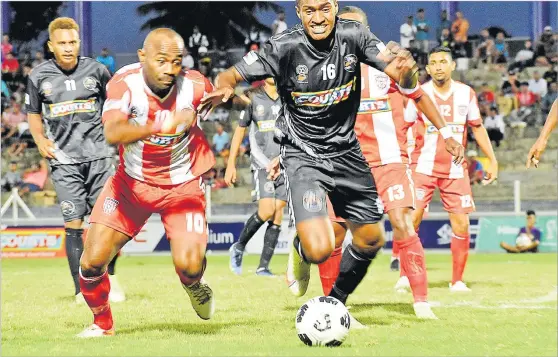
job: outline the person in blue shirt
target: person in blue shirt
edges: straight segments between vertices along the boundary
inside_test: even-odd
[[[429,51],[429,37],[430,25],[429,21],[425,19],[425,10],[421,8],[417,11],[417,15],[414,21],[414,25],[416,26],[417,30],[415,37],[417,47],[421,53],[421,58],[425,59],[426,55]]]
[[[101,52],[100,56],[97,57],[96,60],[106,66],[110,73],[114,74],[116,70],[115,67],[116,66],[115,61],[113,57],[109,55],[109,52],[107,48],[103,48]]]
[[[216,132],[213,136],[212,142],[214,151],[216,154],[227,159],[230,145],[230,138],[228,133],[224,129],[223,125],[220,123],[216,123]]]
[[[529,209],[526,213],[526,226],[520,229],[516,239],[516,245],[512,246],[504,242],[500,242],[500,246],[509,253],[529,253],[527,252],[537,253],[540,242],[541,236],[541,231],[535,227],[536,221],[536,216],[535,211]]]

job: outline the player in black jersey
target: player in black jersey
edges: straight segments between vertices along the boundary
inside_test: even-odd
[[[49,160],[51,175],[59,201],[65,224],[65,243],[67,258],[74,283],[77,302],[85,302],[80,292],[79,279],[79,263],[83,248],[83,220],[90,212],[105,182],[114,172],[111,149],[105,141],[101,120],[101,112],[105,97],[105,87],[110,78],[108,70],[100,63],[90,58],[79,56],[80,44],[78,24],[72,19],[62,17],[52,21],[49,26],[49,50],[54,53],[54,58],[36,67],[29,76],[26,98],[26,109],[31,133],[42,156]],[[111,301],[121,301],[126,298],[114,275],[115,258],[108,269],[111,276]]]
[[[266,169],[272,159],[278,156],[280,152],[280,144],[274,140],[275,123],[281,107],[280,99],[273,78],[266,78],[264,86],[246,92],[248,103],[240,115],[239,124],[233,136],[228,163],[225,175],[225,182],[230,186],[236,182],[236,158],[247,128],[249,128],[250,152],[254,188],[252,192],[253,201],[258,202],[258,210],[248,220],[240,235],[238,242],[232,245],[230,251],[231,255],[230,268],[235,274],[240,275],[242,268],[242,258],[247,243],[265,222],[270,221],[264,237],[264,244],[259,265],[256,274],[262,276],[273,276],[269,269],[269,264],[279,237],[283,216],[283,212],[287,199],[286,187],[282,176],[275,180],[268,180]]]
[[[418,69],[409,52],[392,42],[386,46],[359,22],[337,18],[338,5],[336,0],[297,0],[296,11],[302,23],[270,39],[259,53],[251,52],[233,67],[222,73],[216,78],[217,90],[201,101],[206,105],[215,105],[230,98],[234,93],[233,87],[242,80],[252,81],[274,76],[283,105],[283,111],[276,124],[282,135],[280,160],[287,184],[290,210],[295,219],[298,237],[294,239],[286,275],[292,292],[299,296],[305,294],[309,280],[309,263],[321,263],[328,258],[334,247],[334,233],[326,211],[326,193],[330,199],[337,216],[345,218],[354,238],[343,254],[339,276],[330,295],[344,302],[364,277],[370,263],[384,243],[383,231],[378,223],[383,213],[378,207],[375,184],[354,132],[354,123],[360,100],[360,61],[385,72],[404,90],[414,91],[418,82]],[[451,137],[451,130],[441,117],[432,120],[445,139],[446,147],[459,163],[463,160],[463,147]]]

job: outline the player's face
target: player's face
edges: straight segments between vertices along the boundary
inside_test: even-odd
[[[336,19],[335,19],[338,9],[337,0],[299,0],[298,5],[296,8],[297,14],[301,20],[305,31],[312,39],[317,41],[326,39],[331,33],[335,25]]]
[[[455,68],[455,63],[451,58],[450,54],[443,52],[438,52],[430,55],[428,64],[426,67],[427,71],[433,79],[437,81],[444,82],[450,79],[452,73]]]
[[[356,21],[362,24],[364,21],[365,20],[362,14],[356,13],[344,13],[339,16],[339,18]],[[366,27],[369,29],[369,26]]]
[[[176,81],[176,79],[182,68],[182,61],[184,45],[178,38],[170,38],[168,39],[163,39],[160,43],[138,51],[139,57],[144,69],[144,73],[149,84],[159,90],[164,90],[173,86]]]
[[[527,226],[529,227],[533,227],[535,225],[536,221],[536,216],[534,215],[528,215],[527,218]]]
[[[49,50],[54,54],[57,63],[64,68],[71,68],[76,65],[78,56],[80,49],[80,41],[78,32],[73,29],[56,29],[52,34],[48,43]]]

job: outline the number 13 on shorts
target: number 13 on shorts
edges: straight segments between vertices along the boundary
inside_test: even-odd
[[[391,186],[387,190],[389,201],[392,202],[397,200],[401,200],[405,198],[405,194],[404,190],[403,185],[399,184]]]

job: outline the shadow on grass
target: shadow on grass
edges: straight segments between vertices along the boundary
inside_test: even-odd
[[[467,281],[466,283],[469,288],[472,288],[476,286],[479,287],[502,287],[503,285],[504,284],[494,282],[490,282],[486,281],[482,282],[473,282]],[[429,282],[429,288],[449,288],[449,281],[444,280],[444,281]]]
[[[137,333],[152,331],[165,331],[163,332],[173,331],[186,334],[203,335],[211,335],[219,333],[223,330],[238,327],[239,323],[225,323],[205,322],[201,321],[198,323],[180,323],[176,322],[166,323],[155,323],[151,324],[147,323],[139,326],[128,328],[122,328],[117,330],[117,335],[127,335]]]
[[[379,308],[381,308],[391,312],[396,312],[404,315],[408,315],[415,316],[414,311],[411,303],[392,303],[374,302],[372,303],[366,303],[348,304],[353,307],[351,307],[350,311],[356,313],[373,310]]]

